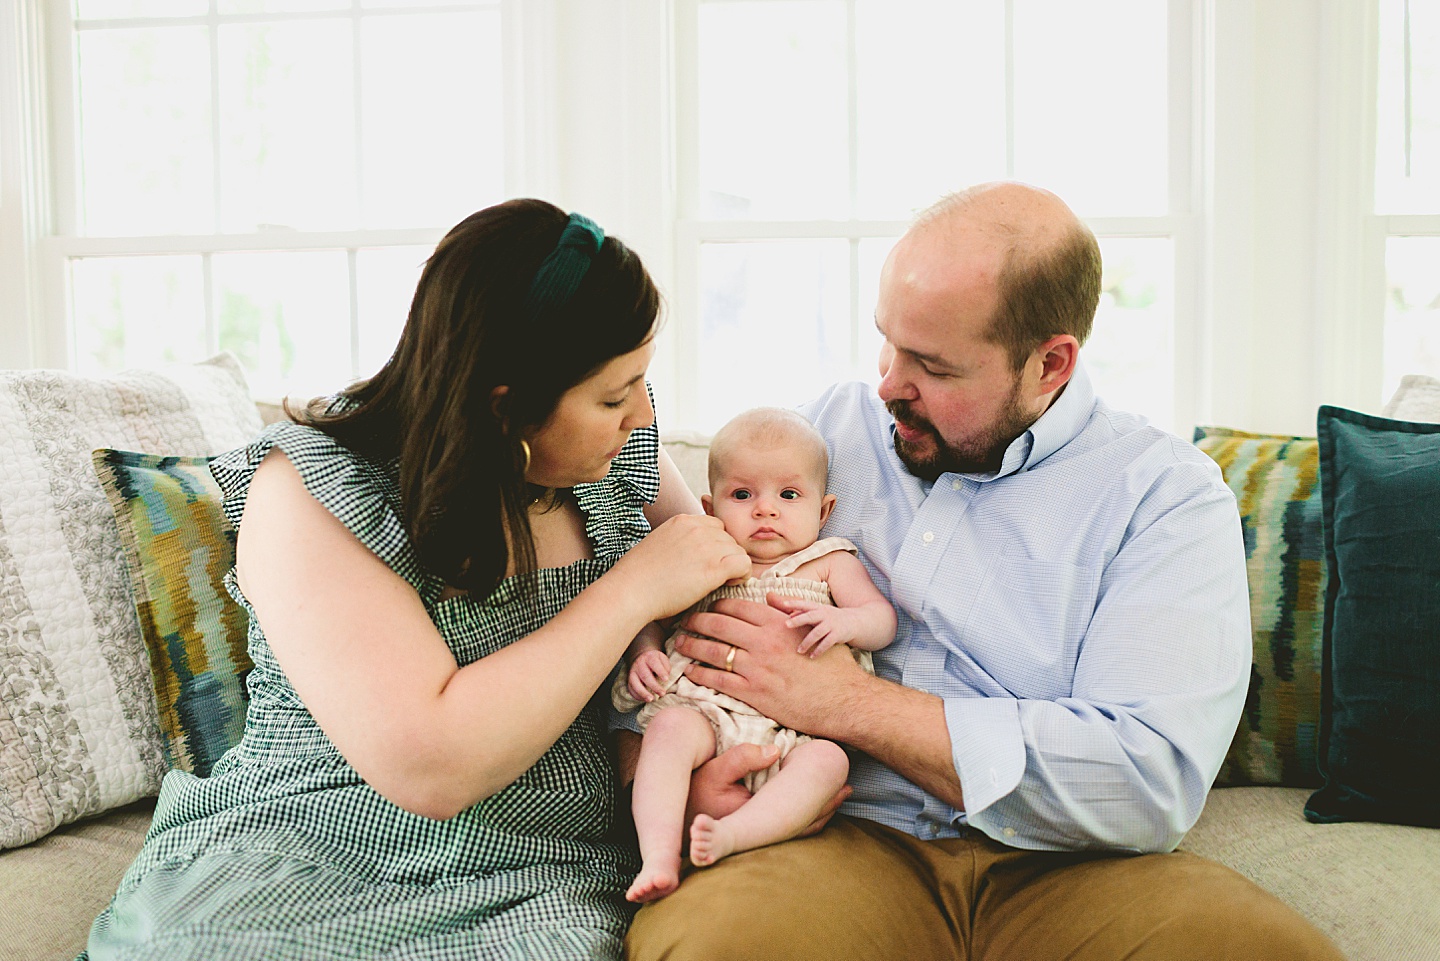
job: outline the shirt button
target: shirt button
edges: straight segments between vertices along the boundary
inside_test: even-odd
[[[933,541],[935,536],[933,532],[928,531],[923,533],[922,540],[927,544]]]
[[[955,478],[957,479],[952,479],[952,490],[960,490],[963,485],[961,479]]]
[[[1007,838],[1015,836],[1016,832],[1015,828],[1009,827],[1005,827],[1002,832]]]

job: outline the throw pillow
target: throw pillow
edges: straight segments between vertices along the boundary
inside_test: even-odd
[[[1414,374],[1403,376],[1398,388],[1382,410],[1382,417],[1400,420],[1432,423],[1440,422],[1440,379]]]
[[[1314,822],[1369,820],[1440,827],[1440,548],[1440,425],[1398,421],[1325,406],[1318,411],[1326,557],[1330,573],[1324,621],[1325,648],[1320,763],[1326,786],[1310,797],[1305,813]]]
[[[90,452],[103,446],[181,455],[213,454],[243,445],[261,428],[237,360],[224,354],[206,363],[92,378],[54,370],[0,371],[0,849],[29,843],[62,824],[155,794],[166,768],[147,656],[135,612],[115,518],[94,471]]]
[[[207,468],[211,458],[162,456],[101,449],[93,453],[96,470],[114,512],[129,569],[135,608],[148,652],[165,755],[169,767],[207,776],[215,761],[242,736],[247,699],[245,677],[252,665],[247,652],[247,614],[227,593],[223,579],[234,563],[234,533],[222,510],[223,494]]]
[[[1315,786],[1321,783],[1315,754],[1320,707],[1323,620],[1326,574],[1322,537],[1318,452],[1316,438],[1249,433],[1220,427],[1197,427],[1194,443],[1216,461],[1237,499],[1245,545],[1253,640],[1253,661],[1245,709],[1216,782],[1220,786],[1251,785]]]

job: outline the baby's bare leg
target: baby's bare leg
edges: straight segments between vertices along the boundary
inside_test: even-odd
[[[644,903],[664,897],[678,886],[685,811],[691,775],[694,769],[715,755],[715,737],[709,722],[697,711],[682,706],[662,709],[651,721],[643,736],[634,779],[632,809],[643,863],[640,873],[625,895],[629,901]]]
[[[792,838],[808,826],[844,784],[848,773],[848,758],[836,742],[813,740],[795,747],[781,763],[780,768],[751,799],[730,815],[717,821],[704,814],[696,816],[690,830],[690,857],[695,866],[707,866],[730,854],[748,850]]]

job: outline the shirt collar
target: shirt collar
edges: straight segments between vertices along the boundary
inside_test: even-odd
[[[981,482],[990,481],[1033,468],[1074,439],[1089,420],[1095,406],[1095,393],[1083,363],[1077,358],[1075,369],[1066,385],[1050,406],[1033,425],[1014,440],[1006,449],[1000,469],[994,473],[967,474],[962,476]]]

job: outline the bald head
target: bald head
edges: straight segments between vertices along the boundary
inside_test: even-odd
[[[709,452],[708,473],[711,489],[715,490],[719,478],[725,475],[727,459],[734,451],[741,449],[770,450],[784,448],[802,453],[819,490],[824,490],[828,473],[828,452],[824,439],[810,422],[794,411],[775,407],[760,407],[745,411],[731,419],[711,439]]]
[[[1012,181],[996,181],[972,186],[946,196],[929,207],[917,217],[914,226],[918,228],[964,217],[977,227],[989,226],[998,231],[1014,237],[1040,238],[1058,231],[1083,226],[1067,205],[1056,195],[1039,187]]]
[[[968,285],[993,294],[994,306],[988,337],[1006,349],[1017,371],[1034,348],[1056,334],[1072,334],[1082,344],[1088,336],[1100,295],[1101,261],[1098,243],[1090,230],[1057,195],[1040,188],[1017,182],[994,182],[977,185],[947,196],[921,213],[901,243],[930,248],[946,275],[939,280],[957,288]]]

